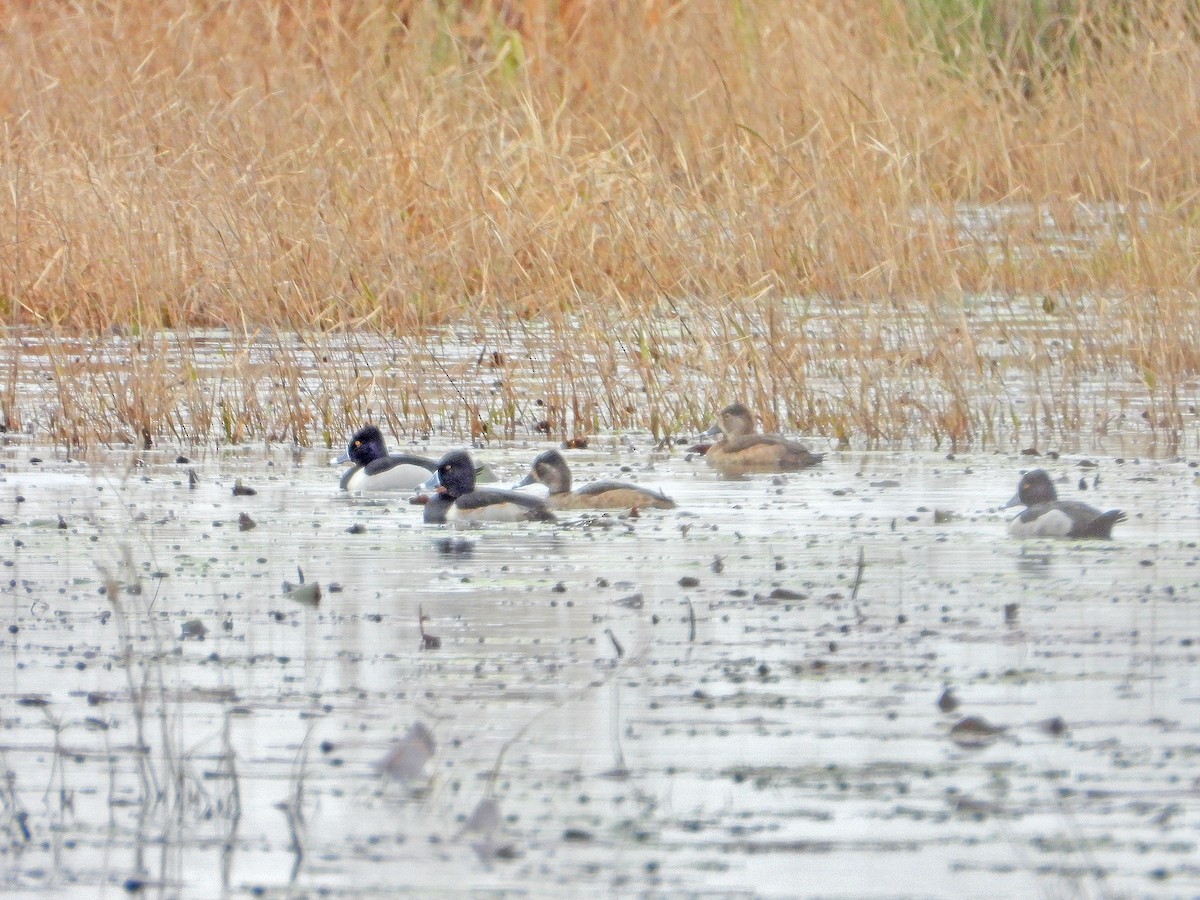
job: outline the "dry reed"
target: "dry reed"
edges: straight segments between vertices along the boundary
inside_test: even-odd
[[[507,437],[537,424],[559,435],[641,426],[661,437],[698,424],[733,396],[757,406],[768,426],[798,428],[858,445],[1008,446],[1051,438],[1070,443],[1115,421],[1124,402],[1180,440],[1196,402],[1200,331],[1194,311],[1200,14],[1189,0],[1040,4],[1045,20],[1027,22],[1017,0],[754,1],[379,3],[339,0],[304,3],[72,2],[1,4],[0,291],[6,322],[4,422],[70,444],[280,440],[335,444],[367,416],[400,431]],[[35,386],[47,369],[29,345],[48,347],[53,393]],[[219,356],[191,348],[217,339]]]

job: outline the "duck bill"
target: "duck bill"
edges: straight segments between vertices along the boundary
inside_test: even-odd
[[[699,438],[715,437],[721,434],[721,428],[719,423],[714,423],[712,426],[698,435]]]
[[[349,450],[345,450],[338,456],[331,461],[330,465],[338,465],[347,463],[351,461]]]
[[[422,491],[438,491],[442,490],[442,487],[438,473],[435,471],[430,477],[416,489]]]
[[[531,471],[520,481],[513,485],[513,489],[518,489],[536,483],[536,480],[532,471]]]
[[[1021,500],[1018,493],[1012,497],[1008,502],[1001,507],[1003,509],[1026,505]]]

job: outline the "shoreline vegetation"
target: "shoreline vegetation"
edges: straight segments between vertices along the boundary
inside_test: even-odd
[[[369,417],[403,434],[566,437],[636,427],[661,440],[699,428],[734,398],[756,409],[765,427],[821,436],[833,446],[1016,449],[1053,443],[1070,448],[1127,423],[1165,452],[1193,451],[1200,436],[1200,317],[1197,313],[1200,10],[1194,0],[817,0],[805,3],[740,0],[500,0],[206,4],[193,0],[52,3],[0,1],[0,374],[0,426],[72,448],[278,441],[336,446]]]

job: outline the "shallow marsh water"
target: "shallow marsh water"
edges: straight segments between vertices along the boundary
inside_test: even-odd
[[[339,496],[325,451],[219,454],[182,463],[156,452],[72,462],[49,448],[5,448],[0,499],[5,625],[0,697],[1,889],[7,897],[289,895],[383,896],[513,890],[526,893],[931,896],[1200,893],[1200,818],[1200,489],[1186,460],[1067,458],[837,452],[809,473],[726,481],[686,454],[652,454],[648,437],[568,455],[578,482],[615,474],[667,490],[681,509],[631,517],[564,513],[561,525],[428,528],[402,496],[377,501]],[[1091,488],[1081,498],[1131,512],[1112,542],[1011,541],[999,508],[1031,461]],[[378,766],[417,721],[429,726],[437,747],[416,778],[386,778]],[[476,453],[515,481],[541,446],[527,443]],[[283,594],[298,568],[324,592],[316,606]],[[1005,729],[972,742],[950,728],[970,715]],[[423,650],[418,609],[441,645]],[[937,699],[950,685],[961,706],[943,713]],[[101,566],[125,586],[110,597]],[[237,478],[258,493],[233,496]]]

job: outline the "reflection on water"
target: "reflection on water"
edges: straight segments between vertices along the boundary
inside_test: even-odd
[[[833,453],[822,467],[783,478],[719,479],[700,462],[642,449],[572,454],[577,480],[617,475],[667,490],[681,509],[630,516],[581,514],[555,526],[428,527],[404,496],[366,502],[338,495],[327,453],[216,457],[177,464],[169,455],[68,462],[52,451],[7,450],[0,496],[7,633],[0,673],[5,896],[95,895],[100,885],[192,897],[288,889],[370,897],[461,888],[583,893],[694,892],[894,894],[899,883],[933,894],[1197,893],[1194,814],[1179,798],[1200,776],[1194,708],[1199,497],[1186,462],[1102,462],[1102,503],[1131,511],[1114,542],[1016,542],[1005,536],[1005,511],[1020,459]],[[966,748],[949,739],[950,726],[967,715],[1004,727],[986,747]],[[541,446],[480,452],[503,477],[518,477]],[[318,604],[298,603],[280,588],[299,569],[323,590]],[[943,713],[937,701],[949,685],[961,706]],[[258,493],[233,496],[238,478]]]
[[[1016,560],[1016,571],[1024,577],[1035,579],[1052,577],[1054,557],[1053,548],[1033,550],[1023,546]]]
[[[476,542],[465,538],[440,538],[433,541],[433,546],[439,555],[451,557],[469,557],[474,554]]]

